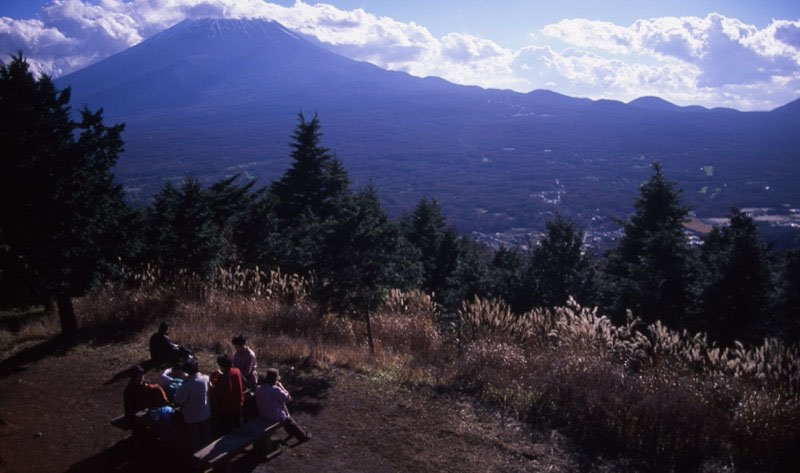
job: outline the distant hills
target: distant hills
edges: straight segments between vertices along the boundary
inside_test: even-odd
[[[574,98],[544,90],[521,93],[453,84],[438,78],[419,78],[345,58],[310,42],[277,23],[260,20],[201,20],[185,21],[129,49],[57,80],[57,86],[73,88],[73,105],[105,108],[107,122],[126,121],[126,152],[116,170],[133,199],[145,199],[169,180],[192,174],[208,181],[236,173],[266,184],[288,166],[288,140],[299,112],[320,115],[326,145],[339,155],[358,184],[373,178],[391,212],[412,207],[421,196],[436,196],[461,230],[499,231],[515,227],[535,227],[557,210],[592,226],[612,225],[610,217],[627,215],[639,184],[650,175],[649,162],[660,159],[669,177],[678,180],[688,203],[700,213],[722,214],[731,206],[800,206],[800,160],[800,100],[766,113],[678,106],[656,97],[644,97],[628,102]]]
[[[638,98],[629,102],[628,105],[639,108],[660,112],[706,112],[709,110],[704,107],[698,106],[679,106],[658,97],[647,96]],[[735,111],[736,110],[729,109],[717,108],[718,111],[725,110]]]

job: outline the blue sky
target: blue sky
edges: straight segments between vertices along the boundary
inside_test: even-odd
[[[56,76],[71,72],[131,46],[185,18],[208,16],[236,18],[255,17],[274,19],[348,57],[420,76],[436,75],[457,83],[525,91],[544,88],[574,96],[628,100],[645,95],[657,95],[681,105],[727,106],[747,110],[768,110],[800,97],[800,1],[695,0],[633,1],[516,0],[492,2],[472,0],[420,0],[384,1],[331,0],[323,4],[290,0],[72,0],[30,1],[0,0],[0,51],[11,52],[21,48],[38,71]]]
[[[528,33],[566,18],[585,18],[629,25],[638,19],[668,16],[704,16],[715,12],[746,21],[760,27],[767,26],[772,19],[800,19],[800,2],[791,0],[777,1],[742,0],[713,1],[703,0],[624,0],[593,1],[589,0],[508,0],[495,2],[483,0],[418,0],[384,1],[333,0],[325,2],[347,10],[360,8],[377,15],[388,16],[404,22],[414,21],[427,27],[434,35],[441,36],[451,32],[469,33],[497,41],[507,47],[519,48],[526,44]],[[274,3],[291,5],[294,1],[279,1]]]

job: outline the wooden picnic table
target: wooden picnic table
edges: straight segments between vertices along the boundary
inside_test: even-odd
[[[239,428],[221,437],[194,453],[195,458],[201,465],[213,467],[215,471],[230,471],[230,459],[236,454],[244,450],[251,445],[255,446],[270,439],[272,433],[282,426],[279,422],[270,422],[260,418],[256,418]]]

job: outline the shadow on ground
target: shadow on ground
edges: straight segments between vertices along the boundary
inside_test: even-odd
[[[47,357],[56,356],[62,356],[68,352],[71,348],[80,343],[80,340],[70,339],[58,336],[21,350],[8,358],[0,361],[0,380],[25,370],[27,365],[35,363]]]
[[[195,465],[190,455],[160,448],[152,444],[144,444],[129,437],[94,455],[71,466],[65,473],[115,472],[120,473],[173,473],[177,471],[191,471]],[[318,415],[324,408],[324,401],[333,383],[328,378],[298,371],[287,370],[284,380],[293,397],[290,408],[293,413],[302,413],[314,416]],[[260,466],[279,456],[288,447],[284,444],[268,454],[251,448],[233,458],[232,467],[234,472],[250,473]],[[129,370],[124,370],[113,377],[107,383],[120,378]],[[285,433],[281,429],[273,439],[285,437]]]
[[[187,471],[203,471],[190,455],[168,450],[151,445],[144,445],[129,436],[103,451],[72,465],[65,473],[92,473],[103,472],[126,473],[171,473]],[[251,448],[243,453],[233,457],[231,464],[233,472],[249,473],[282,454],[285,447],[276,449],[268,454]]]
[[[147,325],[142,321],[138,321],[137,323],[129,326],[124,330],[120,329],[118,323],[84,327],[74,336],[69,337],[58,335],[25,348],[0,362],[0,380],[25,370],[28,365],[36,363],[47,357],[66,355],[73,347],[83,344],[94,346],[101,346],[110,344],[123,343],[139,334]],[[129,372],[127,368],[107,381],[106,384],[110,384],[119,379],[129,377]],[[158,367],[148,359],[137,362],[147,371]]]
[[[316,416],[323,410],[324,404],[328,391],[333,385],[329,377],[315,375],[302,372],[298,370],[289,370],[281,373],[285,385],[292,397],[292,401],[289,406],[290,413],[303,413],[312,416]]]

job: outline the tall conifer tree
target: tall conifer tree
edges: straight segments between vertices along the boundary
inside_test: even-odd
[[[341,163],[328,149],[321,146],[320,122],[317,116],[307,122],[302,113],[298,115],[298,124],[293,135],[291,158],[292,163],[280,180],[273,182],[270,191],[275,197],[275,210],[279,225],[281,237],[284,241],[282,246],[286,251],[280,258],[279,264],[284,271],[304,274],[310,272],[318,265],[326,244],[324,240],[328,227],[336,222],[337,213],[341,211],[343,202],[350,194],[347,174]]]
[[[532,305],[546,307],[563,306],[570,295],[582,304],[587,305],[593,303],[593,268],[591,260],[583,252],[583,233],[576,228],[573,222],[557,214],[556,218],[547,222],[545,235],[532,251],[528,280]]]
[[[614,315],[623,316],[626,309],[631,309],[635,315],[647,321],[661,320],[676,328],[684,325],[687,309],[692,301],[691,292],[693,280],[692,252],[682,226],[688,220],[688,208],[682,204],[679,190],[664,176],[660,163],[654,162],[654,174],[642,187],[634,205],[634,213],[629,222],[623,222],[624,234],[617,247],[609,256],[607,263],[608,283],[607,302]]]
[[[125,240],[123,219],[129,212],[123,199],[121,187],[115,183],[111,171],[123,146],[121,135],[124,125],[104,126],[101,109],[95,113],[83,108],[80,123],[70,118],[70,89],[58,91],[47,75],[35,79],[21,53],[0,67],[0,142],[2,170],[0,181],[0,246],[7,250],[2,253],[0,285],[5,301],[15,300],[19,303],[40,302],[54,294],[58,307],[62,331],[70,335],[78,328],[71,298],[84,292],[102,269],[119,256]]]
[[[448,260],[440,255],[443,249],[442,245],[449,228],[445,221],[441,208],[436,200],[423,198],[419,202],[413,211],[405,216],[401,224],[404,235],[408,242],[419,251],[419,260],[422,270],[422,286],[425,291],[431,293],[437,293],[443,288],[447,274],[454,269],[455,259]],[[454,233],[451,240],[455,240]]]
[[[729,343],[737,339],[741,341],[756,341],[764,335],[766,330],[769,297],[772,286],[768,249],[759,239],[756,225],[752,218],[733,208],[729,226],[715,228],[706,238],[701,253],[701,259],[704,265],[703,279],[701,283],[700,306],[699,316],[702,320],[699,327],[724,343]]]
[[[279,218],[289,222],[305,213],[310,214],[320,219],[325,219],[335,212],[339,204],[338,200],[348,192],[349,181],[346,172],[341,163],[327,148],[321,146],[320,122],[316,115],[308,122],[300,112],[297,126],[293,134],[293,140],[290,144],[292,164],[280,179],[272,184],[271,191],[277,198],[276,212]]]

